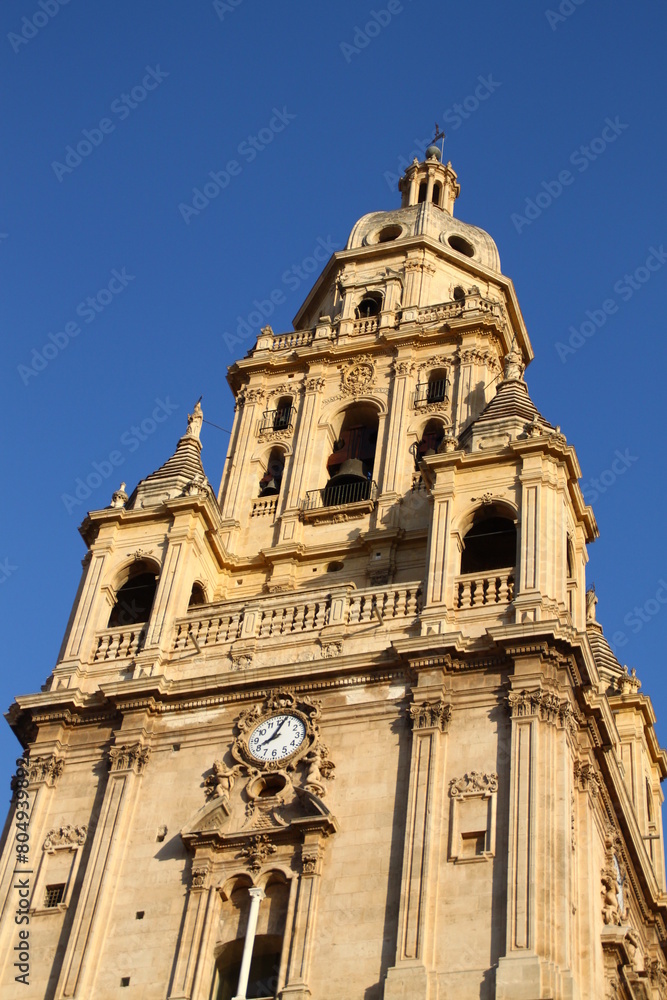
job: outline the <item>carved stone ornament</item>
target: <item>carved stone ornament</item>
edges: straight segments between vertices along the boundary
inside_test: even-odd
[[[325,389],[326,381],[324,377],[307,378],[304,384],[306,393],[321,393]]]
[[[455,798],[481,794],[487,796],[498,791],[498,775],[494,773],[472,771],[459,778],[453,778],[450,782],[450,797]]]
[[[109,751],[109,767],[112,772],[127,770],[132,771],[136,774],[142,774],[150,756],[151,752],[150,747],[144,747],[140,742],[130,745],[123,745],[116,747],[111,747]]]
[[[63,770],[64,764],[64,760],[53,754],[48,756],[31,757],[27,759],[26,766],[28,774],[28,779],[30,783],[43,782],[49,787],[54,787]]]
[[[338,640],[334,641],[325,641],[321,642],[322,658],[332,658],[341,655],[343,647],[342,640]]]
[[[538,689],[532,691],[510,692],[506,699],[513,718],[535,717],[552,724],[556,724],[561,717],[561,702],[555,694]]]
[[[583,762],[575,759],[574,764],[574,777],[576,786],[582,791],[587,791],[592,799],[597,798],[602,785],[602,780],[594,765],[589,762]]]
[[[342,392],[346,394],[357,395],[366,391],[371,387],[375,374],[375,368],[372,362],[366,357],[361,356],[351,360],[344,369],[341,376],[341,386]]]
[[[231,748],[232,757],[251,773],[278,771],[294,771],[299,762],[303,760],[309,763],[312,769],[313,752],[321,752],[320,736],[317,721],[320,715],[320,702],[304,696],[297,697],[293,692],[285,689],[276,689],[269,692],[263,704],[242,711],[237,721],[239,733]],[[302,722],[305,732],[304,738],[292,753],[277,760],[261,761],[250,752],[248,741],[254,729],[263,722],[278,714],[291,715]],[[320,769],[322,776],[328,778],[332,777],[333,764],[329,761],[326,767]]]
[[[244,670],[249,668],[252,664],[253,658],[251,653],[234,653],[230,653],[232,670]]]
[[[625,896],[625,887],[627,880],[624,864],[621,859],[621,850],[622,844],[619,836],[610,828],[605,837],[605,864],[601,871],[602,891],[602,915],[604,924],[620,926],[627,921],[629,910]]]
[[[230,795],[233,789],[236,778],[241,770],[237,764],[230,768],[223,761],[215,760],[212,766],[211,772],[205,779],[204,783],[206,790],[206,799],[219,798],[227,805],[229,804]]]
[[[435,702],[424,701],[423,703],[410,705],[408,711],[415,730],[430,728],[437,728],[443,733],[447,731],[452,715],[452,705],[440,700]]]
[[[208,867],[193,867],[191,875],[191,885],[193,889],[200,889],[205,887],[206,880],[208,873]]]
[[[68,825],[63,827],[53,829],[48,832],[43,845],[43,849],[50,853],[56,850],[63,849],[70,849],[82,846],[85,842],[88,830],[87,825],[75,826]]]
[[[624,664],[622,673],[614,679],[618,692],[624,695],[637,693],[641,687],[641,682],[636,675],[636,669],[632,668],[629,672],[628,666]]]
[[[270,856],[276,852],[277,848],[266,834],[259,834],[251,837],[248,844],[239,851],[240,855],[247,863],[251,871],[256,874],[260,871],[262,866]]]
[[[411,374],[415,367],[414,362],[405,360],[394,360],[393,367],[395,376],[406,376]]]
[[[304,847],[301,852],[302,872],[305,875],[313,875],[318,874],[319,870],[320,852],[317,848],[308,849]]]

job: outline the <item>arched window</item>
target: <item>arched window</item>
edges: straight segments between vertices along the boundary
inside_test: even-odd
[[[648,777],[645,778],[646,790],[647,818],[649,823],[653,822],[653,798],[650,783]]]
[[[278,447],[271,450],[267,464],[266,471],[259,484],[259,497],[264,497],[277,496],[280,491],[284,470],[285,455]]]
[[[201,583],[195,582],[192,587],[191,593],[188,606],[190,608],[200,606],[206,604],[206,597],[204,589]]]
[[[422,181],[419,186],[418,197],[418,203],[422,203],[426,201],[427,193],[427,188],[428,186],[426,181]]]
[[[440,207],[441,187],[440,183],[436,183],[433,188],[432,197],[432,201],[436,206]]]
[[[288,885],[283,881],[269,881],[265,889],[265,898],[259,903],[257,930],[252,946],[252,957],[247,989],[244,995],[250,1000],[275,998],[280,985],[279,981],[288,899]],[[247,887],[239,885],[223,905],[223,925],[236,928],[236,937],[222,946],[218,952],[216,964],[216,979],[212,996],[217,1000],[231,1000],[237,993],[250,901]]]
[[[455,301],[465,301],[465,289],[461,286],[456,286],[453,291],[453,297]]]
[[[367,292],[364,296],[356,308],[355,313],[357,319],[363,319],[378,315],[382,307],[382,295],[378,292]]]
[[[566,549],[567,555],[567,578],[571,580],[575,577],[575,561],[573,544],[570,536],[568,536]]]
[[[482,573],[489,571],[514,567],[516,563],[516,552],[517,536],[515,523],[491,505],[477,512],[474,518],[472,527],[468,531],[463,540],[463,549],[461,561],[461,574]]]
[[[328,506],[365,500],[369,498],[372,486],[371,482],[378,436],[378,414],[374,408],[366,404],[356,404],[346,410],[331,454],[327,462],[327,469],[330,479],[323,492],[323,504]]]
[[[142,561],[137,561],[130,569],[129,579],[117,590],[115,603],[109,618],[108,627],[113,627],[147,622],[151,612],[157,586],[158,576]]]
[[[415,463],[415,469],[419,471],[419,463],[425,455],[431,455],[437,453],[439,447],[444,437],[444,428],[442,422],[436,418],[428,421],[425,427],[420,441],[413,445],[411,449],[414,455]]]

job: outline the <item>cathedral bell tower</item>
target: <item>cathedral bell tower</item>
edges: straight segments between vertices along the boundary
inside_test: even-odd
[[[252,350],[228,369],[236,406],[230,445],[217,498],[200,462],[203,413],[198,402],[173,455],[128,495],[123,484],[105,509],[89,513],[80,529],[89,551],[61,653],[42,692],[18,697],[7,717],[26,749],[21,769],[31,815],[30,953],[39,957],[28,997],[110,1000],[126,985],[148,1000],[332,1000],[586,1000],[667,998],[667,913],[660,784],[667,773],[667,755],[656,742],[654,711],[635,674],[616,660],[597,621],[594,592],[586,587],[587,547],[599,534],[592,509],[583,502],[576,451],[531,401],[524,373],[534,355],[512,283],[502,272],[496,242],[483,230],[454,217],[458,176],[433,145],[400,179],[401,207],[363,216],[321,273],[286,333],[263,327]],[[0,956],[10,956],[14,935],[14,847],[23,807],[16,798],[8,824],[0,880]],[[0,971],[8,990],[16,974],[8,957]]]

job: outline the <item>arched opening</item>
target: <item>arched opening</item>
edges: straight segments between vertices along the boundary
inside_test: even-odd
[[[291,396],[281,396],[278,401],[272,417],[272,426],[274,431],[286,429],[291,426],[292,411],[293,405],[293,400]]]
[[[440,207],[441,191],[441,186],[439,183],[435,183],[433,188],[432,197],[432,202],[438,207]]]
[[[422,203],[426,201],[427,193],[427,188],[428,186],[426,181],[422,181],[419,186],[418,195],[418,203]]]
[[[115,604],[111,611],[108,623],[108,628],[126,625],[130,625],[148,622],[157,588],[158,576],[145,562],[140,560],[134,563],[130,568],[128,580],[117,591]]]
[[[327,468],[330,478],[323,492],[323,504],[329,506],[369,499],[372,487],[372,477],[378,434],[378,415],[376,409],[366,404],[356,404],[346,410],[331,453],[327,462]]]
[[[419,442],[412,446],[415,463],[415,470],[419,472],[419,463],[424,456],[436,454],[444,438],[444,427],[441,420],[434,419],[430,419],[426,425],[421,438]]]
[[[475,251],[471,243],[463,237],[458,235],[453,235],[448,238],[449,245],[456,251],[470,258],[474,257]]]
[[[245,995],[249,1000],[271,1000],[277,995],[289,892],[287,883],[278,876],[265,887],[265,898],[259,903],[257,929],[253,944],[248,985]],[[216,963],[216,980],[212,996],[217,1000],[232,1000],[237,994],[250,902],[248,887],[240,883],[223,904],[223,925],[236,935],[218,951]]]
[[[455,301],[465,301],[465,289],[461,286],[456,286],[453,291],[453,297]]]
[[[378,292],[367,292],[364,296],[356,308],[355,313],[357,319],[363,319],[378,315],[382,307],[382,295]]]
[[[468,531],[463,540],[463,550],[461,560],[461,574],[482,573],[494,570],[512,568],[516,563],[516,553],[517,535],[515,523],[491,504],[488,508],[483,508],[475,514],[472,527]]]
[[[567,553],[567,578],[570,580],[574,579],[575,575],[575,567],[574,548],[570,536],[568,536],[566,549]]]
[[[278,495],[281,487],[284,470],[284,454],[280,448],[274,448],[270,453],[265,473],[259,483],[259,498],[265,498]]]
[[[206,596],[203,585],[198,582],[194,582],[192,588],[189,601],[188,608],[200,606],[206,604]]]

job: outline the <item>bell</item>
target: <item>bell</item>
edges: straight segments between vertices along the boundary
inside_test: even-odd
[[[361,480],[365,482],[367,478],[364,472],[363,463],[359,458],[347,459],[341,466],[336,475],[331,477],[328,486],[336,485],[337,486],[353,483]]]
[[[274,496],[279,494],[279,485],[274,478],[270,478],[262,488],[259,494],[259,498]]]

